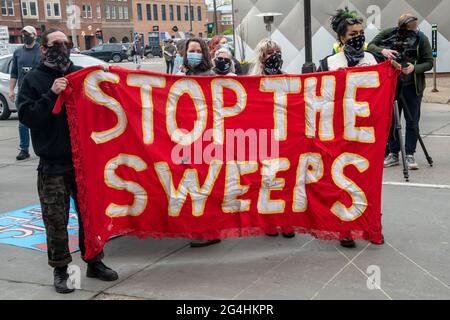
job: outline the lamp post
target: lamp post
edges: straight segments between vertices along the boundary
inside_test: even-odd
[[[22,4],[21,0],[19,0],[19,6],[20,14],[22,29],[24,28],[24,22],[23,17]]]
[[[302,73],[312,73],[316,71],[316,67],[312,59],[312,43],[311,20],[311,0],[304,0],[304,17],[305,39],[305,62],[302,68]]]

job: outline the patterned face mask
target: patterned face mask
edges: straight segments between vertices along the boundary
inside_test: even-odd
[[[230,72],[231,66],[231,59],[219,57],[214,60],[215,64],[216,72],[220,74],[226,74]]]
[[[364,57],[364,51],[365,37],[364,35],[360,35],[350,39],[345,43],[344,50],[345,57],[347,58],[348,64],[349,67],[353,67],[357,65]]]
[[[70,51],[65,44],[55,44],[55,45],[48,47],[48,51],[46,53],[44,57],[44,64],[50,68],[65,72],[70,65]]]
[[[270,75],[278,74],[281,70],[283,63],[281,53],[274,53],[265,61],[264,66],[264,70],[265,74]]]
[[[360,51],[364,48],[365,40],[365,36],[363,35],[360,35],[353,37],[346,42],[345,44],[346,46],[350,46],[355,49],[355,51],[361,52]]]

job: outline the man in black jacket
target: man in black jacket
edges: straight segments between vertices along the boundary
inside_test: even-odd
[[[88,261],[84,259],[85,250],[83,225],[79,211],[77,196],[77,189],[73,165],[69,129],[65,107],[58,115],[52,114],[52,110],[60,93],[67,87],[67,80],[63,77],[82,68],[73,65],[69,57],[68,40],[65,34],[57,29],[50,29],[42,34],[41,47],[41,64],[27,74],[23,81],[18,97],[20,121],[30,128],[34,151],[40,158],[38,169],[38,190],[47,237],[48,257],[48,264],[54,268],[54,285],[57,292],[62,293],[74,292],[67,271],[67,266],[72,260],[69,249],[67,228],[70,204],[70,195],[74,198],[79,219],[79,244],[83,260],[88,263],[87,276],[106,281],[114,281],[118,279],[117,273],[106,266],[102,263],[103,253]]]

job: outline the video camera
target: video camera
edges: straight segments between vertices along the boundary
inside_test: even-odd
[[[409,63],[413,64],[417,61],[418,57],[417,53],[417,49],[419,42],[419,35],[415,31],[406,29],[406,25],[411,22],[418,19],[413,17],[406,20],[400,27],[395,29],[393,33],[389,38],[382,40],[381,47],[397,51],[398,55],[396,61],[404,67]]]

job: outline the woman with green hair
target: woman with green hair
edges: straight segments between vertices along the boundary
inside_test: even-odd
[[[355,11],[350,11],[347,7],[344,9],[339,9],[335,15],[331,19],[331,27],[336,33],[338,42],[334,45],[333,54],[320,61],[319,71],[324,71],[335,70],[349,67],[374,65],[378,63],[375,57],[372,53],[365,51],[367,47],[364,34],[363,19],[359,17]]]

